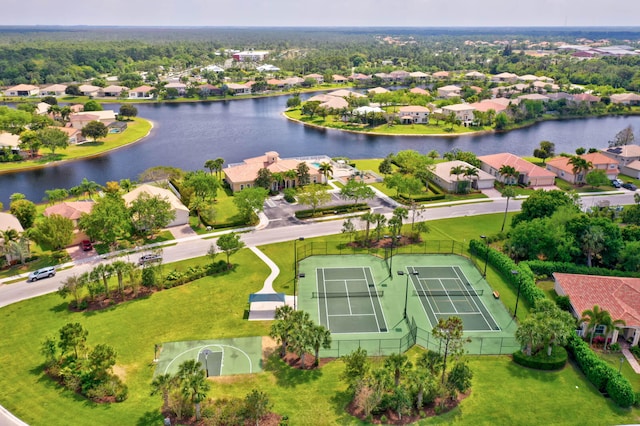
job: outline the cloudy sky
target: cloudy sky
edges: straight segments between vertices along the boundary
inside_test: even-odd
[[[2,0],[2,25],[111,25],[134,26],[413,26],[424,27],[471,26],[640,26],[640,0],[404,0],[400,1],[386,0],[193,0],[70,0],[63,1],[42,0]]]

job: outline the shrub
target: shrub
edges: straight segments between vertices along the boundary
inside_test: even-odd
[[[600,358],[591,350],[586,342],[576,335],[571,335],[567,342],[567,349],[589,381],[601,392],[606,391],[614,402],[621,407],[629,407],[634,401],[633,388],[627,379],[622,376],[613,368]]]
[[[534,260],[520,262],[522,264],[526,264],[535,274],[540,275],[553,276],[551,275],[555,272],[589,275],[626,277],[640,277],[640,273],[595,267],[590,267],[583,265],[578,265],[568,262],[554,262]]]
[[[609,348],[612,352],[620,352],[621,348],[620,344],[616,343],[614,343],[610,345]]]
[[[635,357],[640,359],[640,347],[638,346],[633,346],[628,349],[631,351],[631,352]]]
[[[634,407],[639,408],[640,408],[640,392],[637,392],[635,395]]]
[[[296,202],[295,201],[296,190],[293,188],[287,188],[283,190],[285,202],[286,201],[290,203]]]
[[[543,350],[532,356],[528,356],[522,353],[522,351],[518,351],[513,354],[513,360],[518,364],[530,368],[540,370],[557,370],[564,367],[568,358],[567,350],[560,346],[554,346],[552,350],[551,356],[547,356],[546,350]]]
[[[142,272],[142,285],[149,288],[154,286],[156,283],[156,277],[155,270],[152,268],[144,268]]]
[[[558,296],[556,299],[556,304],[561,310],[566,311],[570,311],[571,307],[571,304],[569,296]]]
[[[330,215],[344,213],[362,211],[370,209],[369,205],[365,203],[359,203],[355,204],[348,204],[335,206],[331,206],[323,208],[318,208],[314,211],[316,216]],[[307,210],[300,210],[295,212],[296,218],[301,219],[313,217],[314,212],[311,208]]]

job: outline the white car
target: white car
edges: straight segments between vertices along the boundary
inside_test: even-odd
[[[162,256],[158,254],[148,254],[140,257],[138,263],[139,265],[143,265],[149,263],[155,262],[159,262],[162,260]]]
[[[46,267],[37,270],[30,273],[28,278],[27,281],[29,282],[33,282],[43,278],[49,278],[55,276],[56,272],[54,267]]]

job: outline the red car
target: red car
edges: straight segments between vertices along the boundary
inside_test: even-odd
[[[93,248],[92,244],[90,240],[82,240],[80,244],[83,251],[89,251],[93,249]]]

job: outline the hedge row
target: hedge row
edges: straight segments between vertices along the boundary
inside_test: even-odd
[[[315,209],[315,215],[314,214],[314,210],[310,209],[306,210],[300,210],[295,212],[296,218],[301,219],[310,218],[316,216],[332,215],[336,214],[347,213],[369,210],[370,206],[365,203],[358,203],[356,204],[348,204],[344,205],[332,206],[321,208]]]
[[[606,392],[615,403],[619,406],[625,408],[629,407],[634,404],[636,396],[630,382],[617,371],[596,355],[590,348],[588,344],[577,335],[573,335],[568,338],[567,348],[585,375],[592,384],[597,387],[600,392]]]
[[[640,273],[636,272],[622,271],[596,267],[589,267],[585,265],[578,265],[567,262],[551,262],[536,260],[521,262],[529,266],[530,269],[537,275],[551,276],[555,272],[589,275],[607,276],[626,277],[640,277]]]
[[[517,264],[510,258],[504,254],[487,246],[483,241],[471,240],[469,244],[471,252],[475,254],[482,259],[487,258],[489,263],[505,277],[507,278],[507,282],[517,291],[519,285],[520,287],[520,294],[523,299],[527,301],[530,306],[535,306],[536,300],[545,298],[546,296],[544,292],[536,286],[535,277],[529,266],[523,263]],[[517,271],[517,274],[513,274],[512,271]]]
[[[567,352],[562,346],[554,346],[552,350],[552,356],[547,356],[546,347],[537,354],[531,357],[526,355],[521,351],[518,351],[513,354],[513,360],[518,364],[530,368],[540,370],[557,370],[562,368],[565,366],[568,357]]]
[[[398,201],[402,202],[404,204],[409,204],[412,202],[423,202],[430,201],[443,200],[447,197],[443,194],[432,195],[416,196],[408,197],[401,194],[397,196]]]

